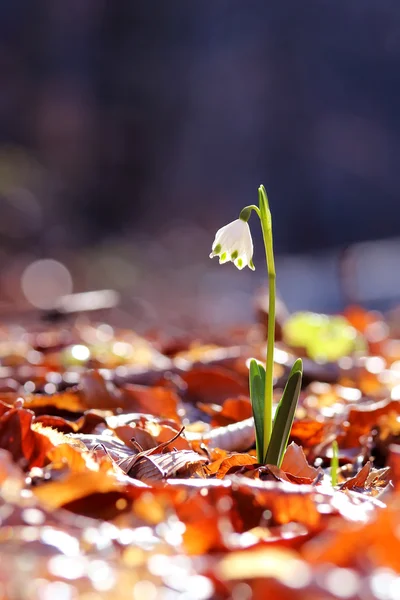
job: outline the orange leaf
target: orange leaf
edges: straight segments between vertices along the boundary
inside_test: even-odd
[[[210,475],[215,474],[217,479],[221,479],[232,469],[236,467],[240,467],[255,464],[257,463],[256,459],[251,456],[247,454],[233,454],[226,458],[222,458],[207,466],[205,468],[206,473]]]
[[[307,478],[313,481],[319,474],[321,471],[309,465],[305,456],[302,448],[293,442],[287,447],[282,464],[280,469],[291,475],[298,477]]]
[[[161,387],[150,387],[132,384],[127,384],[120,390],[121,394],[120,399],[122,406],[125,411],[148,413],[157,416],[172,419],[179,422],[179,418],[177,412],[179,402],[179,398],[173,390]]]
[[[199,367],[183,373],[180,376],[187,386],[186,396],[193,402],[201,401],[207,403],[221,404],[225,399],[237,396],[243,396],[248,395],[248,385],[246,380],[235,373],[222,367]]]
[[[12,408],[0,417],[0,447],[9,451],[13,457],[14,461],[17,462],[22,469],[26,470],[36,466],[41,467],[45,465],[47,461],[46,455],[53,446],[49,439],[45,436],[33,430],[32,425],[34,414],[32,411],[20,408]]]

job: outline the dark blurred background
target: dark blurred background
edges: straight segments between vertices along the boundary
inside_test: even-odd
[[[238,273],[232,265],[221,267],[207,258],[216,229],[234,219],[243,206],[257,201],[257,185],[266,184],[273,213],[279,290],[289,309],[340,310],[347,302],[360,302],[368,306],[387,307],[399,301],[400,202],[400,5],[398,0],[355,0],[347,3],[324,0],[289,0],[274,3],[263,0],[225,0],[196,2],[184,0],[0,0],[0,308],[6,314],[30,304],[48,309],[60,293],[112,287],[121,293],[121,319],[131,324],[190,326],[194,321],[221,323],[251,319],[251,298],[264,279],[263,250],[256,220],[254,226],[256,273]]]

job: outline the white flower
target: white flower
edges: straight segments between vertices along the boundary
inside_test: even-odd
[[[231,260],[238,269],[242,269],[247,265],[250,269],[254,270],[254,265],[252,260],[253,252],[253,244],[249,226],[247,222],[241,219],[237,219],[217,231],[210,256],[210,257],[219,256],[219,263],[222,264]]]

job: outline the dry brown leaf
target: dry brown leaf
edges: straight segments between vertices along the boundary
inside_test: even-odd
[[[257,464],[257,460],[253,457],[248,454],[234,454],[232,455],[218,460],[205,467],[205,471],[207,475],[211,475],[215,474],[216,478],[220,479],[224,478],[226,474],[228,474],[230,470],[234,470],[236,467],[240,467],[248,465]]]
[[[305,448],[310,448],[314,447],[322,442],[324,438],[326,430],[326,424],[322,422],[303,419],[301,420],[295,420],[290,433],[290,439],[297,444]]]
[[[241,398],[228,399],[223,402],[222,406],[208,403],[198,403],[197,406],[204,412],[212,417],[211,424],[214,427],[224,426],[244,420],[252,416],[252,409],[250,400],[245,397],[239,397]]]
[[[113,491],[120,491],[123,487],[115,477],[104,473],[87,470],[83,472],[72,472],[63,480],[49,483],[33,488],[34,495],[41,500],[47,507],[58,508],[74,501],[82,499],[94,494],[101,494]]]
[[[202,463],[209,461],[195,452],[186,450],[177,451],[161,454],[180,437],[184,430],[183,426],[179,432],[174,431],[174,435],[158,445],[154,448],[141,451],[131,458],[124,459],[118,462],[119,466],[126,474],[137,479],[143,480],[147,479],[152,480],[157,480],[166,478],[170,475],[174,475],[180,471],[190,475]],[[189,466],[194,462],[195,466]]]
[[[104,417],[93,411],[86,411],[83,415],[76,420],[71,420],[55,415],[42,415],[35,417],[34,422],[36,423],[40,423],[45,427],[52,427],[63,433],[84,433],[89,434],[98,431],[102,428],[106,428],[106,422]]]
[[[317,469],[309,465],[306,458],[302,447],[292,442],[287,448],[282,462],[281,469],[290,475],[302,478],[306,478],[313,481],[321,475],[321,469]]]
[[[3,486],[4,482],[12,480],[16,484],[19,489],[23,487],[24,479],[24,473],[17,465],[13,460],[12,454],[6,450],[0,449],[0,484]]]
[[[341,489],[347,489],[352,490],[356,488],[364,488],[368,477],[371,471],[371,463],[372,462],[368,461],[359,472],[356,476],[351,478],[344,483],[341,487]]]
[[[52,444],[49,439],[40,433],[34,431],[32,427],[34,415],[32,411],[21,408],[12,408],[0,416],[0,448],[8,450],[13,457],[13,459],[22,469],[27,470],[33,467],[41,467],[45,465],[47,461],[47,453],[52,448]]]
[[[193,402],[199,402],[220,404],[228,398],[248,395],[248,386],[247,381],[233,372],[223,367],[199,367],[180,374],[187,387],[186,395],[187,399]]]
[[[79,387],[80,393],[87,409],[109,409],[115,407],[115,402],[102,375],[97,370],[89,370],[81,375]]]
[[[348,423],[344,436],[339,443],[342,448],[350,448],[359,446],[361,436],[368,434],[374,426],[378,424],[380,417],[391,412],[396,414],[400,414],[400,402],[388,399],[377,402],[370,402],[358,405],[351,405],[347,419]]]
[[[192,432],[187,432],[186,437],[190,442],[195,441],[204,443],[210,448],[220,448],[231,452],[238,451],[245,451],[252,447],[255,442],[254,421],[252,417],[240,422],[229,425],[225,427],[216,428],[208,432],[203,434]]]
[[[70,412],[82,413],[87,408],[79,393],[71,391],[66,391],[64,392],[57,393],[50,395],[39,394],[29,395],[24,395],[24,407],[33,410],[36,414],[41,413],[47,408],[47,414],[53,414],[55,409],[60,410],[64,410]]]
[[[190,450],[182,450],[159,454],[143,455],[130,459],[126,459],[118,464],[126,474],[135,479],[146,482],[157,481],[176,476],[183,477],[192,475],[199,466],[208,462],[208,459]]]
[[[341,567],[358,567],[362,563],[367,562],[369,572],[373,571],[374,567],[382,567],[386,569],[392,569],[396,572],[400,573],[400,555],[398,551],[399,546],[398,529],[399,517],[398,500],[395,496],[393,506],[373,512],[373,519],[366,523],[351,523],[342,520],[336,524],[335,528],[331,528],[324,537],[319,538],[308,543],[303,550],[303,556],[311,564],[331,563]]]
[[[81,434],[71,434],[69,437],[72,443],[76,441],[84,444],[87,449],[94,451],[97,449],[103,449],[105,453],[109,455],[113,460],[118,461],[137,454],[137,452],[125,444],[116,437],[109,435],[105,433],[101,435]]]
[[[400,490],[400,445],[396,444],[389,445],[388,464],[390,470],[390,474],[395,490],[398,491]]]
[[[135,411],[169,419],[180,422],[177,412],[179,402],[179,398],[173,390],[161,387],[149,387],[132,384],[126,384],[120,390],[118,399],[125,412],[133,412]]]
[[[95,464],[88,451],[84,452],[76,447],[68,443],[63,443],[51,449],[48,454],[48,457],[52,464],[52,468],[65,467],[74,472],[83,472],[88,470],[89,466],[93,467]]]

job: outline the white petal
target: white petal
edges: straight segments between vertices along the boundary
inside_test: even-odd
[[[253,246],[250,230],[248,223],[240,219],[237,219],[217,231],[210,256],[211,258],[216,255],[220,256],[220,265],[231,260],[237,268],[242,269],[247,265],[254,270],[254,265],[252,264]]]
[[[239,255],[239,257],[235,259],[234,263],[236,267],[240,270],[242,270],[247,264],[246,258],[242,255]]]

